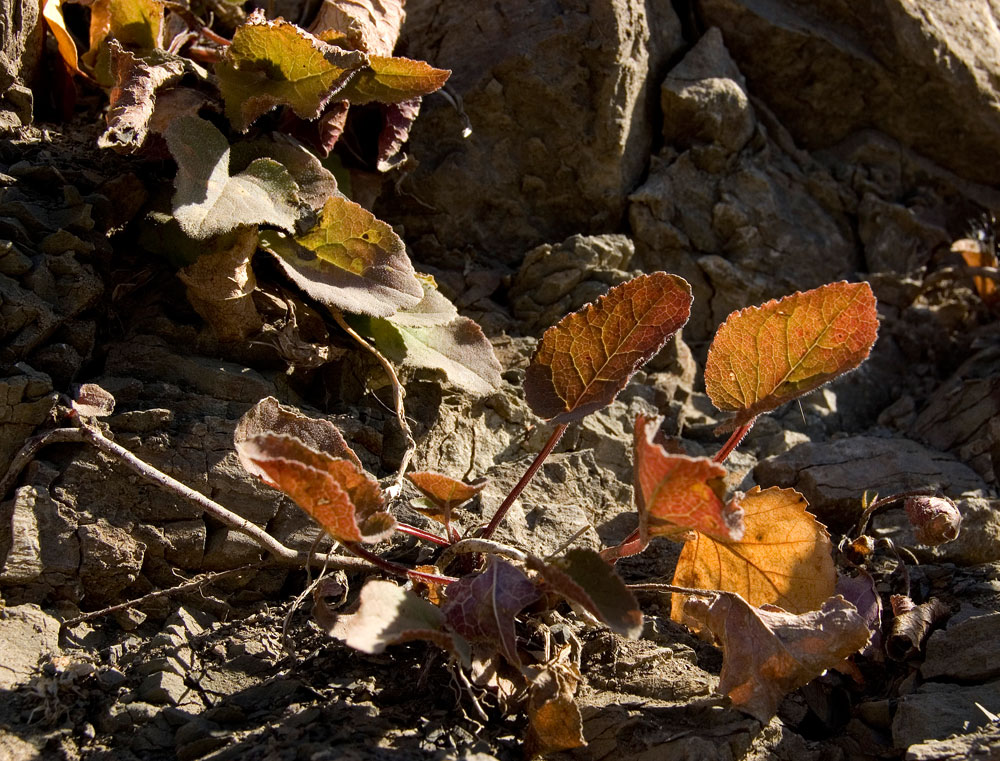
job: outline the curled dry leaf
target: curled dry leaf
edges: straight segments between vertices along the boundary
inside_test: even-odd
[[[269,22],[259,10],[250,15],[245,24],[237,29],[222,61],[216,67],[220,90],[226,105],[226,114],[236,129],[246,131],[253,121],[279,105],[287,105],[302,119],[316,119],[357,70],[366,65],[367,57],[361,53],[347,50],[325,43],[295,25],[281,20]]]
[[[711,634],[725,652],[718,690],[729,696],[735,706],[765,723],[776,713],[779,703],[786,694],[810,681],[865,646],[869,639],[869,629],[852,605],[839,596],[826,600],[819,610],[796,615],[771,606],[755,609],[737,594],[723,593],[710,600],[691,598],[685,603],[684,614],[704,633]]]
[[[962,516],[954,502],[946,497],[912,496],[905,500],[904,507],[907,515],[915,530],[915,535],[918,542],[928,546],[935,546],[955,540],[959,535],[962,522]]]
[[[695,530],[721,541],[738,542],[744,535],[743,512],[734,499],[727,504],[724,500],[726,469],[709,458],[670,454],[655,440],[663,418],[648,418],[640,414],[636,420],[634,430],[635,464],[634,468],[635,498],[639,514],[641,536],[646,537],[659,535],[670,536]]]
[[[752,605],[774,604],[795,614],[816,609],[835,592],[836,574],[828,531],[806,510],[807,504],[802,495],[791,489],[770,488],[764,491],[755,487],[742,498],[737,500],[744,513],[745,534],[740,542],[721,541],[700,533],[685,543],[678,561],[673,581],[675,585],[691,588],[718,590],[739,594]],[[671,617],[683,622],[684,595],[673,594]]]
[[[539,573],[549,586],[568,601],[622,636],[637,639],[642,632],[643,616],[634,595],[610,565],[602,559],[599,553],[585,548],[575,548],[566,552],[564,556],[546,562],[534,556],[529,556],[528,567]]]
[[[358,204],[342,196],[334,196],[327,199],[316,225],[303,234],[291,237],[272,231],[261,233],[261,244],[274,255],[282,269],[294,283],[311,297],[338,310],[377,317],[386,317],[405,307],[418,305],[424,295],[402,241],[389,226]]]
[[[446,630],[445,616],[440,608],[388,581],[370,580],[361,591],[359,608],[356,613],[338,617],[329,633],[359,651],[371,654],[382,653],[387,646],[414,640],[428,640],[453,653],[466,663],[469,659],[469,647],[461,638]]]
[[[493,556],[483,572],[477,575],[464,577],[446,587],[446,601],[442,608],[449,628],[473,644],[483,644],[503,654],[509,663],[520,668],[521,662],[517,650],[515,628],[515,616],[524,608],[537,600],[540,596],[538,590],[521,570]]]
[[[657,353],[671,336],[687,322],[692,299],[690,285],[680,277],[661,272],[640,276],[612,288],[595,302],[565,317],[546,331],[526,372],[524,388],[526,398],[534,413],[555,423],[567,423],[581,418],[611,403],[637,370]]]
[[[951,613],[949,606],[937,598],[933,598],[917,606],[909,597],[902,595],[893,595],[890,599],[894,618],[886,643],[886,651],[889,657],[898,661],[904,661],[917,656],[923,649],[929,635],[949,617]]]
[[[397,42],[404,17],[403,0],[324,0],[309,30],[316,36],[340,46],[379,56],[390,56]]]
[[[878,323],[875,298],[868,283],[839,282],[732,313],[718,330],[709,351],[705,369],[706,392],[719,410],[736,412],[736,416],[722,427],[734,428],[747,423],[757,416],[821,386],[836,377],[858,366],[866,359],[877,336]]]
[[[257,159],[235,176],[230,176],[230,146],[225,136],[208,121],[195,117],[185,116],[174,121],[165,132],[167,144],[178,166],[172,203],[174,217],[186,235],[196,239],[203,239],[226,233],[240,226],[268,224],[288,230],[292,230],[299,215],[298,187],[287,170],[279,163],[270,159]]]
[[[529,758],[585,746],[582,717],[575,700],[575,694],[581,678],[579,668],[570,657],[571,646],[565,645],[551,661],[539,666],[525,667],[524,672],[529,681],[529,698],[527,710],[529,729],[526,745],[526,754]]]

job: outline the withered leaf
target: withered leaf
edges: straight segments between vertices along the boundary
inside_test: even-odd
[[[923,649],[929,635],[951,615],[951,608],[939,599],[933,598],[919,605],[915,604],[910,598],[903,595],[893,595],[890,600],[894,616],[890,632],[886,641],[886,653],[894,660],[903,661],[917,656]]]
[[[640,414],[636,420],[634,430],[635,464],[634,468],[635,500],[638,508],[641,536],[672,535],[694,530],[723,541],[739,541],[744,535],[743,512],[736,502],[724,502],[726,468],[707,457],[693,457],[668,453],[655,439],[663,418],[648,418]]]
[[[223,59],[216,67],[220,90],[226,105],[226,113],[235,128],[245,132],[252,122],[278,105],[287,105],[299,116],[305,119],[315,119],[358,69],[366,64],[366,56],[325,43],[293,24],[280,20],[268,21],[258,9],[236,31]]]
[[[405,157],[401,152],[403,146],[407,141],[410,129],[419,113],[421,105],[421,98],[415,98],[400,103],[387,105],[384,109],[384,123],[378,139],[378,147],[376,159],[376,168],[381,172],[387,172],[399,166]]]
[[[575,694],[581,678],[579,669],[569,656],[570,646],[566,645],[549,663],[524,668],[529,680],[529,700],[527,710],[529,722],[529,733],[526,742],[526,750],[529,757],[541,756],[586,745],[581,714],[575,700]]]
[[[607,625],[612,631],[632,639],[638,638],[642,632],[643,622],[642,614],[634,595],[614,570],[612,566],[603,560],[598,552],[584,548],[575,548],[567,551],[564,556],[546,562],[534,556],[529,556],[528,567],[540,574],[552,589],[572,603],[581,607],[597,620]]]
[[[390,56],[399,36],[404,16],[403,0],[324,0],[317,13],[310,30],[313,34],[337,45],[379,56]]]
[[[79,59],[77,47],[75,41],[67,29],[61,6],[61,0],[44,0],[42,14],[50,31],[55,39],[60,56],[70,70],[77,75],[82,74],[79,67]]]
[[[881,629],[882,609],[881,597],[876,587],[874,578],[862,568],[855,568],[855,576],[839,575],[836,587],[836,593],[854,606],[868,627],[872,637],[863,652],[866,655],[872,655],[879,651],[882,641]]]
[[[595,302],[565,317],[546,331],[526,372],[524,388],[526,398],[534,413],[555,423],[567,423],[581,418],[611,403],[636,371],[659,351],[666,342],[688,319],[692,297],[690,286],[680,277],[661,272],[642,275],[612,288]]]
[[[386,318],[401,308],[418,305],[424,295],[401,240],[390,227],[358,204],[342,196],[327,198],[316,225],[303,234],[290,237],[269,230],[261,234],[261,244],[274,255],[282,269],[294,283],[314,299],[342,311]]]
[[[534,584],[518,568],[503,560],[493,557],[483,572],[474,576],[466,576],[448,586],[446,590],[446,601],[442,608],[449,628],[470,642],[484,644],[500,652],[513,666],[520,667],[521,663],[517,650],[515,627],[515,617],[524,608],[537,600],[540,595]]]
[[[877,336],[878,324],[875,298],[868,283],[839,282],[732,313],[718,330],[709,351],[705,369],[706,390],[712,401],[720,410],[737,412],[736,417],[725,424],[728,429],[738,427],[794,398],[801,396],[861,364],[868,356]]]
[[[762,492],[758,486],[736,501],[744,511],[745,534],[740,542],[721,541],[700,533],[685,543],[676,567],[673,583],[678,586],[738,593],[751,605],[774,604],[795,614],[814,610],[834,593],[836,574],[828,531],[807,510],[806,500],[796,490],[773,487]],[[684,596],[675,593],[672,597],[672,618],[682,622]]]
[[[685,603],[684,614],[719,643],[724,653],[719,690],[729,696],[735,706],[765,723],[776,713],[780,702],[786,694],[810,681],[865,646],[869,638],[869,629],[852,605],[839,596],[826,600],[819,610],[797,615],[769,606],[754,608],[737,594],[723,593],[710,600],[691,598]]]

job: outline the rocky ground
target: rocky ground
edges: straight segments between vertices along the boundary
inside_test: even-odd
[[[892,0],[862,14],[844,0],[814,2],[584,0],[558,3],[410,0],[400,52],[452,70],[451,98],[429,97],[412,135],[407,169],[384,185],[376,213],[399,228],[418,270],[433,272],[443,292],[485,329],[505,370],[500,392],[475,401],[427,370],[405,376],[407,412],[419,444],[415,466],[492,480],[464,525],[486,519],[549,434],[524,403],[519,384],[537,338],[548,325],[638,271],[668,270],[691,282],[696,302],[682,336],[636,376],[614,404],[573,427],[509,514],[499,538],[544,554],[570,540],[595,548],[621,541],[631,530],[631,436],[636,412],[663,414],[692,455],[715,452],[717,417],[699,377],[714,329],[734,309],[843,278],[869,280],[879,300],[880,334],[872,356],[858,371],[759,421],[731,461],[733,486],[794,486],[836,537],[857,521],[863,494],[937,488],[957,501],[965,517],[960,539],[930,551],[917,545],[898,509],[880,517],[875,531],[918,555],[908,572],[916,600],[940,599],[948,610],[925,642],[897,658],[859,658],[858,680],[832,672],[788,697],[767,726],[733,709],[716,694],[720,653],[669,620],[668,600],[644,597],[647,627],[637,642],[582,628],[584,681],[579,694],[589,746],[564,755],[579,759],[1000,759],[1000,500],[1000,322],[966,277],[934,276],[960,263],[949,247],[958,238],[999,234],[988,214],[1000,210],[1000,14],[988,0]],[[418,642],[366,657],[323,635],[312,621],[306,571],[268,562],[256,544],[81,443],[43,448],[0,499],[0,759],[511,759],[520,757],[525,722],[480,694],[481,715],[439,652]],[[308,310],[298,316],[317,341],[334,347],[327,361],[294,363],[275,338],[288,319],[273,297],[288,285],[261,261],[256,299],[271,328],[246,346],[221,343],[191,309],[171,266],[146,251],[128,223],[163,181],[163,164],[97,152],[96,98],[80,100],[74,121],[24,126],[23,92],[5,84],[7,140],[0,144],[0,472],[77,383],[97,382],[117,400],[106,430],[125,448],[298,548],[309,549],[317,531],[299,509],[243,472],[233,451],[232,430],[244,411],[268,394],[336,421],[372,473],[390,475],[405,450],[387,392],[370,360]],[[619,563],[628,580],[670,577],[679,546],[657,540],[644,555]],[[69,626],[79,616],[225,570],[211,581]],[[326,588],[333,608],[353,602],[363,578],[347,573]],[[417,543],[400,540],[382,551],[410,563],[425,557]],[[888,571],[878,579],[886,597],[900,580]],[[400,513],[418,526],[423,517],[401,504]]]

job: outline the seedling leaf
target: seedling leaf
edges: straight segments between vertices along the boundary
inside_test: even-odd
[[[542,575],[551,588],[571,602],[582,607],[596,619],[606,624],[612,631],[635,640],[642,633],[643,617],[635,597],[611,566],[600,557],[599,553],[585,548],[575,548],[566,552],[565,556],[546,562],[534,556],[529,557],[528,566]]]
[[[172,203],[174,216],[184,232],[192,238],[203,239],[227,232],[241,225],[269,224],[288,230],[293,229],[298,213],[297,185],[284,167],[271,159],[256,159],[242,172],[234,176],[229,173],[230,148],[225,136],[208,121],[195,117],[185,116],[174,121],[165,132],[167,144],[178,166]]]
[[[404,307],[417,305],[424,295],[401,240],[390,227],[361,206],[340,195],[327,199],[316,225],[304,234],[291,237],[271,231],[263,231],[260,243],[275,256],[280,266],[292,281],[311,297],[341,311],[384,318]]]
[[[446,590],[446,601],[442,609],[449,627],[471,643],[483,643],[499,651],[513,665],[520,668],[521,662],[517,652],[514,617],[525,607],[540,598],[538,590],[522,571],[509,563],[494,557],[481,574],[465,577],[449,585]]]
[[[869,638],[868,627],[852,605],[839,596],[824,601],[821,609],[799,615],[792,614],[771,606],[755,609],[737,594],[721,593],[710,602],[699,598],[689,598],[684,609],[686,616],[713,635],[725,652],[718,690],[729,696],[735,706],[765,723],[776,713],[780,702],[786,694],[810,681],[865,646]]]
[[[236,32],[224,58],[216,67],[220,90],[226,105],[226,114],[235,128],[245,132],[252,122],[278,105],[287,105],[302,119],[313,119],[319,117],[327,103],[341,90],[355,72],[365,65],[366,57],[363,53],[345,50],[325,43],[295,25],[281,20],[267,21],[261,12],[254,12]]]
[[[726,423],[726,428],[736,428],[792,399],[802,396],[861,364],[868,356],[877,336],[878,324],[875,298],[868,283],[839,282],[732,313],[718,330],[709,351],[705,369],[706,390],[712,401],[720,410],[737,412],[736,417]]]
[[[556,423],[567,423],[581,418],[611,403],[636,371],[653,356],[688,319],[692,297],[690,286],[680,277],[660,272],[640,276],[613,288],[595,302],[565,317],[546,331],[526,373],[524,387],[526,399],[535,413]]]
[[[452,652],[458,652],[453,636],[445,630],[445,616],[438,607],[389,581],[369,580],[361,590],[359,609],[353,614],[339,617],[329,632],[353,648],[369,654],[382,653],[387,646],[420,639],[431,641]]]
[[[407,473],[407,477],[431,503],[427,508],[417,508],[423,513],[445,525],[450,525],[451,514],[454,509],[474,498],[488,483],[488,478],[481,478],[471,483],[467,483],[436,472],[423,471]]]
[[[425,62],[399,57],[390,57],[371,55],[368,60],[368,66],[360,70],[337,97],[358,105],[374,102],[395,104],[434,92],[444,85],[451,73],[449,70],[436,69]]]
[[[740,542],[721,541],[700,533],[685,543],[678,561],[673,583],[683,587],[718,590],[740,594],[750,605],[775,604],[793,613],[815,610],[835,592],[836,576],[829,533],[806,509],[808,505],[802,495],[791,489],[770,488],[764,491],[755,487],[737,502],[744,512],[745,534]],[[683,595],[674,594],[672,602],[672,618],[682,622]]]
[[[655,440],[662,418],[647,418],[641,414],[637,417],[634,429],[635,464],[634,469],[635,497],[640,519],[640,532],[643,537],[660,535],[669,536],[695,530],[722,541],[739,541],[744,533],[742,509],[734,502],[724,503],[726,469],[709,458],[670,454]]]

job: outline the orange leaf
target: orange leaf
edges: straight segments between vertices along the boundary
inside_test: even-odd
[[[482,478],[469,484],[442,474],[428,471],[407,473],[407,477],[428,500],[433,503],[433,507],[424,508],[417,506],[416,509],[445,525],[449,525],[453,509],[472,499],[487,485],[488,479]]]
[[[67,66],[76,74],[84,76],[79,67],[78,51],[74,40],[67,30],[61,7],[61,0],[45,0],[43,7],[43,14],[49,29],[56,41],[59,54]]]
[[[736,500],[744,512],[745,533],[741,542],[718,541],[700,532],[683,546],[672,583],[679,586],[737,593],[753,606],[773,604],[795,614],[816,609],[834,593],[836,578],[829,533],[806,509],[808,505],[802,495],[791,489],[770,488],[764,491],[756,486],[741,499]],[[674,593],[671,616],[681,622],[685,596]]]
[[[595,302],[565,317],[546,331],[526,373],[524,384],[525,397],[535,414],[557,423],[567,423],[581,418],[611,403],[636,371],[659,351],[669,338],[687,322],[692,298],[690,286],[680,277],[661,272],[640,276],[613,288]]]
[[[673,535],[692,529],[724,541],[738,541],[743,535],[742,511],[734,502],[724,503],[726,469],[709,458],[670,454],[654,440],[663,418],[647,418],[640,414],[636,420],[634,431],[635,469],[635,496],[640,518],[641,536]]]
[[[384,501],[378,484],[350,460],[333,457],[313,449],[291,435],[262,434],[237,443],[241,456],[255,466],[254,472],[272,486],[285,493],[326,530],[335,539],[342,542],[378,542],[394,531],[395,523],[388,513],[379,511]]]
[[[961,255],[966,265],[970,267],[998,267],[998,261],[996,255],[989,251],[978,240],[965,238],[955,241],[951,247],[951,251]],[[977,293],[983,301],[989,306],[1000,301],[1000,292],[996,281],[991,278],[979,276],[973,276],[973,282]]]
[[[732,313],[718,331],[709,351],[705,369],[706,392],[719,410],[737,411],[736,417],[726,423],[726,428],[734,428],[818,387],[861,364],[867,357],[876,338],[878,326],[875,298],[868,283],[839,282]]]

